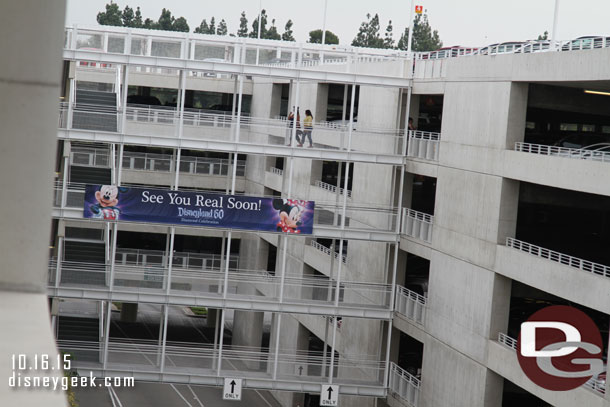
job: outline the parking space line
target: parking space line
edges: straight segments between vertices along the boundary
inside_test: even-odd
[[[193,407],[186,399],[176,388],[174,385],[175,384],[170,384],[170,385],[174,390],[180,397],[189,407]]]

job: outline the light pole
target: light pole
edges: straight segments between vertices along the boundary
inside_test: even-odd
[[[262,4],[262,0],[259,0],[259,7],[258,24],[258,28],[257,39],[260,40],[261,36],[261,26]],[[259,63],[259,46],[257,43],[256,52],[256,65],[260,64]]]
[[[551,36],[551,48],[554,49],[556,48],[556,41],[557,29],[559,13],[559,0],[555,0],[555,8],[554,13],[553,26]]]
[[[415,0],[411,0],[411,4],[409,12],[409,25],[408,34],[409,32],[408,38],[407,49],[408,57],[411,56],[412,43],[413,31],[413,20],[414,4]]]
[[[326,26],[327,8],[328,0],[325,0],[324,7],[323,27],[322,30],[322,45],[326,44],[325,43],[326,31]]]

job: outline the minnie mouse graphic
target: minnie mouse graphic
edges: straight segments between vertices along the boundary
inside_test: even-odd
[[[90,206],[91,213],[93,214],[92,218],[96,218],[108,220],[117,220],[121,211],[117,207],[119,193],[127,191],[127,189],[111,185],[103,185],[95,192],[95,196],[98,203]]]
[[[273,208],[279,211],[280,220],[277,224],[277,231],[281,232],[298,234],[302,232],[298,229],[301,225],[301,218],[306,208],[308,202],[304,200],[282,199],[273,199]]]

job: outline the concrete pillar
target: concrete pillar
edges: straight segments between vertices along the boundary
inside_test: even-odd
[[[3,262],[3,268],[0,274],[0,322],[4,328],[0,330],[0,354],[8,356],[14,354],[27,354],[28,358],[46,353],[52,361],[57,354],[51,327],[46,289],[46,281],[51,214],[52,183],[54,175],[54,163],[57,139],[57,104],[60,93],[61,63],[65,2],[61,0],[42,1],[24,0],[17,2],[5,2],[0,17],[0,32],[4,40],[0,42],[0,54],[3,62],[0,66],[0,89],[4,102],[0,114],[3,131],[0,141],[0,185],[10,199],[3,199],[3,210],[5,214],[0,222],[0,256]],[[0,399],[3,405],[36,406],[66,406],[65,393],[52,391],[31,391],[25,388],[11,388],[6,385],[0,387]],[[0,376],[7,378],[14,373],[10,363],[4,363],[0,369]],[[60,371],[46,371],[43,376],[60,377]]]
[[[120,318],[121,322],[135,323],[137,320],[138,307],[138,303],[122,303],[120,314]]]
[[[529,84],[513,82],[510,88],[510,94],[508,110],[507,130],[506,139],[506,149],[514,149],[515,142],[519,142],[524,140],[527,109],[528,103]]]
[[[209,328],[215,328],[218,321],[218,318],[220,310],[216,309],[208,308],[208,311],[206,319],[206,326]]]
[[[264,312],[255,312],[235,311],[234,316],[232,338],[232,345],[237,346],[243,346],[259,350],[262,344],[263,328]],[[243,363],[250,369],[258,369],[260,362],[258,361],[248,360]]]
[[[519,198],[520,181],[503,178],[501,185],[499,213],[498,236],[497,243],[500,244],[505,244],[507,237],[516,237],[516,232]]]
[[[309,346],[309,331],[293,317],[289,314],[282,314],[280,341],[280,353],[287,353],[287,351],[294,349],[307,352]],[[304,405],[304,394],[300,393],[280,392],[272,391],[271,393],[282,406],[296,406],[297,404]],[[282,358],[280,357],[277,372],[278,379],[285,375],[294,376],[296,367],[294,363],[282,363]],[[273,352],[275,348],[275,334],[277,327],[277,314],[274,313],[272,319],[270,346],[270,359],[271,363],[270,368],[272,373]]]

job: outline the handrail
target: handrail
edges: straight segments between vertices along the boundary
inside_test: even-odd
[[[498,342],[499,342],[508,347],[514,350],[517,350],[517,340],[511,337],[504,333],[500,332],[498,335]]]
[[[282,169],[274,168],[276,167],[271,167],[271,172],[277,175],[281,176],[283,175],[283,171]]]
[[[420,304],[425,306],[426,304],[427,299],[426,297],[421,295],[402,286],[398,285],[396,286],[397,290],[397,294],[400,295],[404,296]]]
[[[331,254],[331,249],[321,244],[314,240],[312,240],[310,244],[312,247],[330,256]],[[342,254],[341,257],[342,263],[345,264],[347,263],[347,258],[346,256]],[[334,253],[335,259],[339,259],[339,253],[336,252]]]
[[[421,212],[408,208],[403,208],[404,213],[404,217],[405,216],[427,223],[432,224],[434,219],[434,216],[426,213]]]
[[[581,270],[605,277],[610,277],[610,266],[604,265],[561,253],[525,242],[511,237],[507,237],[506,242],[506,246],[533,255],[571,267],[577,268]]]
[[[316,180],[314,184],[316,187],[329,191],[333,193],[336,193],[337,189],[337,187],[331,184],[326,183],[320,180]],[[351,198],[352,196],[352,192],[351,190],[347,190],[347,196]],[[344,193],[344,188],[340,187],[342,188],[339,188],[339,192],[342,196]]]
[[[409,130],[407,135],[411,138],[434,141],[440,141],[441,133],[415,130]]]
[[[421,384],[421,381],[411,374],[393,362],[390,362],[390,368],[391,372],[395,373],[402,377],[403,378],[412,385],[417,388],[419,388]]]
[[[605,162],[610,162],[610,151],[601,151],[553,146],[527,143],[523,142],[515,142],[515,151],[551,156],[577,159],[581,159]]]

